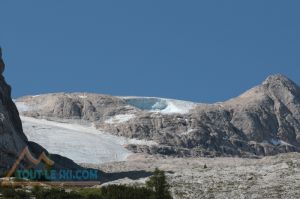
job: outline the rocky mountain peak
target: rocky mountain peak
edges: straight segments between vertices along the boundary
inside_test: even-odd
[[[292,81],[290,80],[285,76],[281,74],[273,74],[275,75],[271,75],[267,77],[263,83],[264,84],[272,84],[280,82],[285,82]]]
[[[286,88],[290,90],[294,90],[294,91],[299,89],[298,85],[294,82],[285,76],[281,74],[274,74],[276,75],[271,75],[266,78],[266,80],[261,84],[270,88],[282,88],[280,89]]]

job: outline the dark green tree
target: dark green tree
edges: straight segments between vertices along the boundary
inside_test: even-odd
[[[146,186],[151,189],[155,192],[155,199],[172,199],[169,189],[169,186],[166,180],[165,172],[160,170],[157,167],[154,172],[153,176],[151,176],[149,180],[146,182]]]

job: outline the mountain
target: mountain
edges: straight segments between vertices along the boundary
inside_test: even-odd
[[[38,158],[42,153],[49,154],[45,149],[36,143],[29,141],[23,131],[21,122],[17,108],[11,98],[11,88],[6,82],[3,74],[5,67],[2,57],[2,52],[0,47],[0,101],[1,99],[0,108],[0,176],[2,176],[10,170],[15,162],[18,158],[19,154],[27,147],[31,153],[34,157],[34,158]],[[56,162],[53,168],[69,168],[67,169],[80,168],[72,161],[59,155],[52,154],[50,158]],[[24,167],[23,166],[31,163],[27,160],[23,160],[19,166]]]
[[[44,119],[59,122],[83,124],[82,123],[91,125],[102,132],[107,132],[113,135],[134,139],[146,140],[157,144],[133,143],[127,143],[126,148],[133,152],[179,156],[206,156],[210,157],[219,156],[230,156],[253,157],[300,151],[300,89],[298,85],[283,75],[270,75],[262,84],[255,87],[237,97],[221,103],[209,104],[203,104],[170,99],[150,97],[124,97],[84,93],[57,93],[23,97],[16,100],[22,116],[38,119]]]

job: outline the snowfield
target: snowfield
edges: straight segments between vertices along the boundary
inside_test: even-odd
[[[21,116],[24,132],[30,141],[33,141],[41,145],[51,153],[53,153],[68,157],[77,163],[85,163],[98,164],[117,161],[125,161],[131,153],[124,146],[127,144],[142,144],[151,145],[156,143],[149,141],[138,140],[115,136],[107,133],[102,132],[92,127],[69,123],[62,123],[28,117]]]
[[[41,145],[51,153],[53,153],[68,157],[77,163],[89,163],[98,164],[106,162],[123,161],[132,153],[122,146],[129,142],[124,138],[119,137],[103,133],[90,127],[79,126],[81,125],[59,123],[50,121],[37,119],[26,117],[21,117],[24,131],[30,141],[33,141]]]

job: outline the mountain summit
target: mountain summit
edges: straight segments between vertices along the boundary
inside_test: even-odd
[[[287,77],[281,74],[274,74],[276,75],[271,75],[266,78],[266,80],[261,84],[266,85],[280,85],[285,86],[298,87],[294,82]]]

